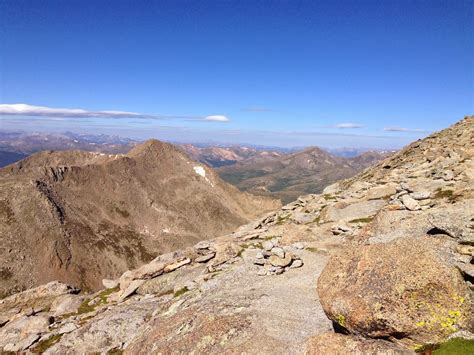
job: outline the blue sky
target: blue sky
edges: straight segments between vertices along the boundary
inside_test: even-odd
[[[287,146],[304,146],[397,148],[413,140],[450,125],[473,111],[473,6],[471,1],[260,1],[121,1],[44,1],[4,0],[0,4],[0,105],[0,130],[67,131],[118,134],[135,138],[158,138],[177,141],[248,143]],[[133,112],[128,117],[101,111]],[[69,109],[82,109],[78,114]]]

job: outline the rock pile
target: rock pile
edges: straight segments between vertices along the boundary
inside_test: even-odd
[[[300,250],[304,249],[304,243],[297,243],[289,247],[280,247],[278,239],[271,239],[273,240],[268,240],[262,243],[262,250],[256,253],[254,264],[262,266],[257,272],[259,276],[274,275],[279,275],[292,268],[298,268],[303,266],[303,262],[299,256],[291,252],[295,249]]]

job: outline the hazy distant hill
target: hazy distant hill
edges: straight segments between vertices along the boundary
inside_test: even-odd
[[[201,162],[215,168],[234,164],[248,159],[252,159],[264,161],[282,156],[284,153],[274,150],[258,149],[253,147],[243,146],[220,147],[216,146],[198,147],[197,145],[187,144],[180,144],[179,147],[184,151],[193,159]]]
[[[285,203],[295,200],[299,195],[321,192],[324,187],[340,179],[351,177],[355,174],[387,156],[388,155],[375,152],[368,152],[354,158],[348,158],[337,157],[317,147],[312,147],[299,152],[285,155],[273,156],[269,159],[250,158],[234,165],[220,168],[216,170],[224,180],[237,186],[242,190],[258,194],[272,196],[280,199]]]
[[[28,155],[20,153],[6,151],[0,150],[0,167],[2,167],[11,164],[24,158]]]
[[[69,132],[61,133],[37,133],[15,132],[4,132],[0,131],[0,150],[27,155],[46,150],[81,150],[114,153],[126,153],[139,142],[133,140],[116,136],[104,135],[100,135],[78,134]]]

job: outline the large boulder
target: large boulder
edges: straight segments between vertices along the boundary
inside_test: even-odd
[[[379,186],[374,187],[370,189],[367,193],[366,199],[369,200],[382,199],[386,199],[390,197],[396,193],[396,185],[393,183],[389,183],[391,184],[386,184]]]
[[[50,309],[53,302],[58,298],[66,295],[70,295],[78,293],[79,289],[73,287],[58,281],[53,281],[43,285],[18,293],[12,295],[4,299],[0,300],[0,322],[3,316],[15,309],[21,313],[36,313],[42,310]]]
[[[320,223],[339,221],[347,221],[347,222],[360,220],[369,218],[374,216],[380,209],[386,205],[386,201],[382,200],[371,200],[358,202],[352,204],[348,204],[343,202],[339,202],[326,207],[322,211],[320,217]]]
[[[66,295],[58,296],[52,303],[49,311],[55,316],[61,316],[66,314],[70,314],[76,312],[83,302],[84,300],[84,296],[77,295],[71,294]]]
[[[374,338],[382,338],[395,340],[403,338],[405,343],[435,343],[444,340],[455,331],[472,327],[473,315],[470,300],[470,292],[459,271],[450,262],[450,252],[442,238],[422,237],[418,238],[401,238],[386,244],[351,246],[331,258],[318,280],[318,294],[324,310],[328,317],[339,326],[354,334],[358,334]]]
[[[0,350],[5,351],[13,351],[11,352],[22,351],[39,339],[38,335],[47,331],[53,319],[48,315],[41,314],[36,316],[23,316],[12,321],[0,329]]]

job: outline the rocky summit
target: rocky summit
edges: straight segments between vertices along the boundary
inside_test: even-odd
[[[445,130],[418,141],[354,177],[326,187],[322,194],[307,195],[229,233],[154,256],[150,262],[103,281],[103,289],[92,293],[55,281],[9,296],[0,301],[0,350],[63,353],[123,352],[128,354],[145,353],[224,353],[277,354],[296,353],[319,354],[410,354],[444,343],[453,338],[463,338],[472,349],[474,325],[473,299],[474,209],[474,117],[470,116]],[[104,189],[114,185],[113,192],[121,190],[115,181],[86,174],[93,165],[100,172],[108,166],[130,186],[145,184],[145,176],[136,177],[136,166],[152,166],[153,159],[138,160],[150,147],[145,146],[123,158],[94,157],[81,167],[49,170],[42,175],[47,182],[43,188],[30,178],[16,189],[8,189],[10,201],[16,196],[24,196],[22,202],[12,206],[4,202],[2,210],[3,224],[15,225],[19,206],[34,204],[38,195],[45,196],[37,218],[52,214],[68,216],[75,204],[53,186],[63,183],[70,194],[79,197],[79,186],[89,180],[90,198],[109,202],[111,192]],[[3,172],[2,182],[20,180],[19,176],[39,170],[26,161]],[[136,201],[132,194],[126,211],[139,219],[152,211],[157,194],[152,196],[147,209],[137,213],[131,208]],[[207,182],[197,169],[196,179],[204,179],[203,186],[217,186],[216,176],[206,170]],[[51,222],[30,244],[39,243],[55,225]],[[177,190],[187,188],[178,180],[172,181]],[[91,207],[85,203],[79,211],[84,214]],[[35,227],[35,219],[30,211],[28,222]],[[51,200],[63,202],[54,211]],[[36,260],[29,256],[23,259],[25,264]],[[180,166],[189,166],[184,157]],[[173,201],[169,195],[161,203]]]
[[[229,232],[264,213],[279,207],[279,202],[241,192],[224,182],[209,168],[192,160],[172,145],[151,140],[136,147],[126,154],[110,154],[80,151],[47,151],[38,153],[0,170],[0,294],[6,295],[55,280],[66,282],[85,290],[99,290],[102,278],[115,278],[125,271],[151,261],[156,255],[192,245],[201,240],[215,237],[224,232]]]

